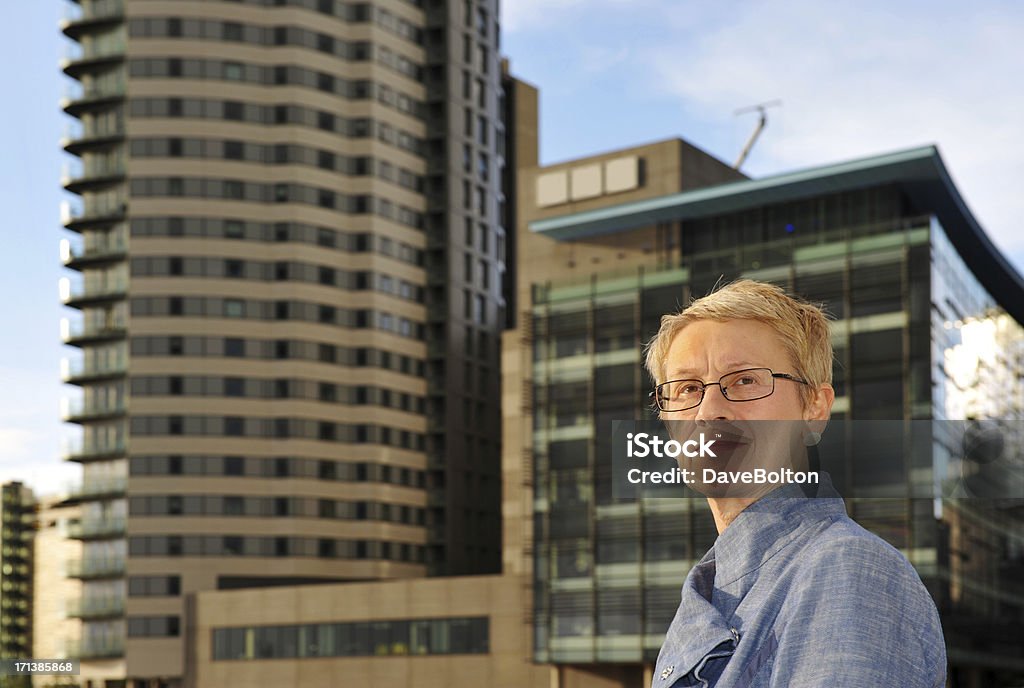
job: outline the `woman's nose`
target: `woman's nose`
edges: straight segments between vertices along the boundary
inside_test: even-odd
[[[716,384],[707,386],[702,400],[697,409],[695,419],[698,423],[716,420],[733,420],[733,415],[732,404],[722,393],[721,386]]]

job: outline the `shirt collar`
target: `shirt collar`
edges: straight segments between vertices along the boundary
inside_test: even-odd
[[[844,502],[832,485],[827,473],[819,470],[820,482],[809,496],[799,484],[789,484],[779,487],[744,509],[718,537],[710,553],[715,561],[715,587],[721,588],[740,579],[755,570],[797,536],[803,527],[822,520],[846,514]]]

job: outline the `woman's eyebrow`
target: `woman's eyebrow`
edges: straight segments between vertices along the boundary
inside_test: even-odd
[[[687,367],[678,367],[673,369],[669,374],[669,379],[701,379],[697,373],[696,369]],[[766,367],[753,364],[748,361],[730,361],[724,367],[724,374],[734,371],[760,367]]]

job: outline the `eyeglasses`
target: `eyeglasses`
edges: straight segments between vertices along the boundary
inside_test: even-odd
[[[783,379],[807,385],[811,383],[786,373],[776,373],[768,368],[751,368],[732,372],[722,376],[717,382],[706,383],[698,379],[673,380],[659,384],[649,395],[655,398],[658,409],[664,412],[684,411],[700,406],[708,386],[718,385],[724,397],[730,401],[737,402],[758,400],[770,396],[775,390],[775,379]]]

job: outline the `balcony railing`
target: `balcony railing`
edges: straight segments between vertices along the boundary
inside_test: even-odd
[[[122,361],[97,363],[80,360],[71,361],[67,359],[62,359],[61,366],[61,379],[69,384],[80,380],[120,376],[127,372],[127,361]]]
[[[76,77],[84,69],[86,64],[105,62],[123,59],[125,55],[125,48],[124,44],[112,45],[90,45],[84,48],[77,44],[70,49],[65,57],[61,59],[60,66],[63,72],[69,76]]]
[[[126,445],[124,441],[100,442],[86,442],[79,440],[65,443],[63,454],[65,459],[71,461],[86,461],[105,458],[111,458],[123,455],[126,450]]]
[[[79,485],[69,490],[68,500],[80,501],[93,499],[101,497],[106,497],[123,496],[126,490],[127,484],[127,478],[123,476],[100,480],[93,480],[85,481]]]
[[[88,341],[98,341],[124,338],[127,331],[125,325],[115,324],[111,325],[80,322],[72,324],[65,318],[61,323],[61,333],[62,341],[67,344],[76,344]]]
[[[94,659],[124,656],[124,640],[120,637],[103,639],[70,639],[65,642],[64,653],[67,658]]]
[[[124,163],[112,163],[110,164],[97,164],[68,166],[62,173],[61,184],[69,191],[76,193],[85,187],[121,178],[126,174]]]
[[[76,126],[65,132],[60,141],[61,146],[70,153],[75,154],[82,148],[93,142],[104,142],[125,137],[124,125],[99,127],[95,126]]]
[[[61,27],[65,34],[75,38],[82,31],[74,29],[75,25],[82,23],[116,19],[123,16],[124,10],[123,0],[94,0],[90,2],[74,3],[70,2],[64,3],[65,8],[64,15],[61,21]]]
[[[121,536],[126,532],[126,522],[124,517],[110,517],[112,518],[85,520],[69,525],[68,532],[68,538],[85,540],[111,538]]]
[[[73,267],[88,264],[117,261],[125,258],[127,253],[126,243],[122,241],[111,241],[96,245],[81,247],[72,246],[69,240],[63,239],[60,244],[60,257],[63,264],[68,267]]]
[[[60,296],[63,303],[69,306],[101,301],[116,300],[124,297],[127,292],[127,280],[117,279],[102,283],[88,282],[71,286],[70,280],[65,279],[60,281]]]
[[[69,114],[74,115],[85,105],[95,101],[125,97],[125,84],[122,80],[114,83],[101,83],[85,88],[74,86],[70,88],[60,102],[61,108]]]
[[[123,415],[126,409],[123,402],[107,402],[87,401],[83,399],[62,399],[62,419],[66,422],[73,422],[77,420],[85,420]]]
[[[69,578],[88,579],[111,577],[120,577],[125,573],[126,567],[124,558],[113,557],[109,558],[92,558],[69,560],[66,567],[66,573]]]
[[[102,598],[96,599],[82,598],[69,601],[66,608],[66,617],[71,618],[92,619],[122,616],[125,608],[124,600],[119,598]]]

